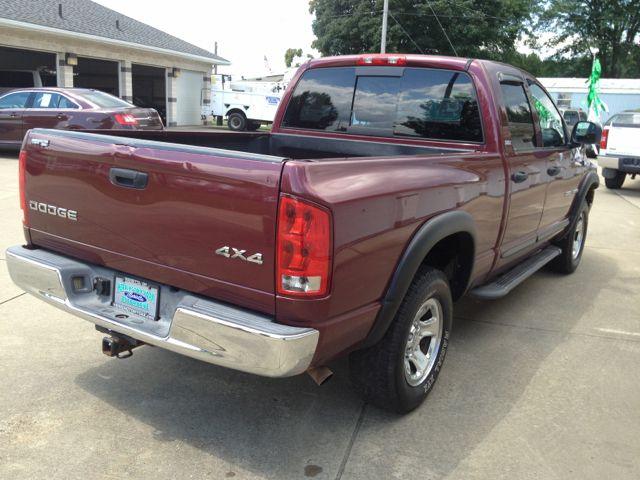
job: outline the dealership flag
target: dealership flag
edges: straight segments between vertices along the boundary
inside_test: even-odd
[[[268,62],[266,55],[264,57],[264,66],[269,69],[270,73],[271,71],[271,69]]]

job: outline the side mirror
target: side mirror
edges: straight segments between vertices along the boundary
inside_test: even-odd
[[[599,125],[591,122],[579,121],[573,128],[571,138],[571,142],[579,144],[599,144],[602,137],[602,127]]]

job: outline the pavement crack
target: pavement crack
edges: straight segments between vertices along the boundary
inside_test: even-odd
[[[591,337],[592,338],[605,339],[635,343],[640,343],[640,340],[620,338],[621,337],[614,337],[603,335],[599,335],[584,333],[570,332],[559,330],[511,324],[505,323],[500,323],[466,318],[462,317],[453,317],[457,320],[479,323],[489,324],[499,326],[504,326],[538,331],[542,331],[552,333],[557,333],[575,336]]]
[[[360,415],[353,433],[349,444],[347,448],[340,467],[335,480],[340,480],[343,474],[353,446],[355,442],[362,425],[368,404],[364,403]]]
[[[20,294],[16,296],[1,302],[0,301],[0,305],[2,305],[27,294],[25,293],[27,292]]]
[[[624,196],[615,190],[609,189],[609,190],[620,198],[621,198],[631,205],[637,209],[640,209],[637,205],[630,201]]]

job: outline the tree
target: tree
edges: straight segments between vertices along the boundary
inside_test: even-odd
[[[534,0],[429,0],[390,0],[386,52],[456,55],[477,58],[502,59],[505,52],[515,52],[515,44],[531,22],[532,14],[538,7]],[[383,0],[310,0],[310,13],[315,13],[315,19],[312,25],[313,31],[317,38],[311,45],[325,55],[338,55],[380,52]]]
[[[285,53],[285,59],[286,67],[291,67],[292,64],[295,57],[301,57],[302,59],[303,53],[302,49],[295,49],[289,48]],[[296,66],[300,66],[299,62]]]
[[[551,0],[540,17],[537,26],[539,30],[550,32],[554,35],[545,45],[556,50],[553,58],[558,59],[565,57],[583,57],[592,59],[594,52],[602,65],[602,78],[619,78],[637,75],[640,56],[640,46],[636,41],[640,28],[640,3],[636,0]],[[589,76],[591,69],[587,70],[580,76]]]

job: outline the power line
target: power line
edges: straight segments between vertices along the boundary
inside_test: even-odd
[[[390,10],[388,13],[394,20],[397,24],[407,36],[414,44],[423,55],[424,55],[424,53],[417,44],[406,31],[393,15]]]
[[[457,58],[458,56],[457,52],[455,49],[446,32],[432,7],[429,1],[430,0],[426,0],[428,5],[433,13],[445,36],[449,42],[456,56]]]

